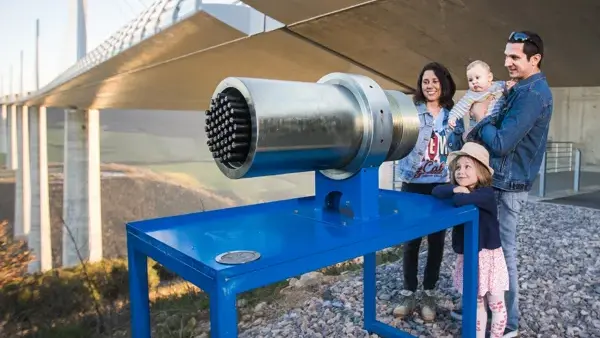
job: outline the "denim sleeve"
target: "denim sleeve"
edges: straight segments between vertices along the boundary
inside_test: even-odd
[[[456,127],[452,130],[448,129],[448,147],[450,151],[456,151],[461,149],[464,143],[462,136],[465,129],[464,126],[464,119],[460,119],[456,121]]]
[[[494,156],[503,156],[513,150],[518,142],[531,130],[543,110],[543,105],[540,97],[538,93],[534,91],[526,91],[518,94],[510,108],[499,126],[490,124],[483,125],[479,131],[480,138]]]

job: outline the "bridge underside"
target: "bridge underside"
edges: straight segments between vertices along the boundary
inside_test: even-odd
[[[460,89],[467,88],[464,69],[471,60],[480,59],[489,62],[497,77],[505,78],[506,72],[503,66],[503,49],[508,34],[514,30],[534,30],[543,37],[546,47],[543,69],[553,87],[600,86],[600,77],[589,67],[594,67],[600,54],[600,27],[594,22],[600,13],[600,2],[596,0],[519,0],[379,0],[371,1],[349,0],[245,0],[247,4],[287,26],[276,30],[248,36],[204,12],[198,12],[83,73],[40,95],[25,101],[29,104],[62,107],[96,108],[206,110],[212,92],[219,81],[228,76],[258,77],[306,81],[315,81],[327,73],[336,71],[365,74],[372,77],[385,88],[410,92],[414,89],[419,70],[428,61],[440,61],[450,68]]]

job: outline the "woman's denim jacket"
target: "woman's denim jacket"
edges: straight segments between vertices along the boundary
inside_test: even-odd
[[[428,112],[424,103],[416,104],[420,125],[417,142],[411,152],[405,157],[398,161],[398,165],[396,167],[396,175],[397,179],[403,182],[409,182],[415,174],[420,164],[429,144],[433,129],[434,119],[432,115]],[[447,137],[448,150],[451,151],[456,150],[452,148],[454,136],[453,133],[449,132],[448,125],[449,110],[442,108],[439,113],[444,115],[443,124],[444,128],[444,132]]]

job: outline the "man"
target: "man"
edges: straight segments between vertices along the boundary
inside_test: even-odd
[[[545,149],[553,106],[552,94],[541,68],[544,51],[543,41],[537,34],[528,31],[512,32],[507,42],[505,50],[505,65],[511,79],[518,81],[508,92],[502,104],[497,106],[499,110],[485,117],[487,102],[478,103],[473,106],[471,114],[478,123],[467,135],[467,141],[475,141],[485,146],[491,154],[490,164],[495,171],[493,178],[493,186],[496,191],[502,245],[508,267],[510,290],[505,294],[507,310],[507,326],[503,338],[519,337],[518,328],[519,320],[518,299],[517,243],[516,239],[518,219],[522,208],[539,170]],[[464,126],[455,129],[454,143],[451,148],[460,147]],[[452,315],[459,318],[461,310]]]

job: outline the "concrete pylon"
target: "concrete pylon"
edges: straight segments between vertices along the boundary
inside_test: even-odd
[[[2,153],[4,157],[3,163],[0,163],[3,167],[8,165],[8,139],[9,141],[8,134],[8,119],[7,121],[8,116],[7,105],[3,104],[0,107],[0,153]]]
[[[17,131],[17,105],[9,105],[8,108],[7,122],[8,128],[8,151],[7,155],[8,169],[11,170],[16,170],[18,166],[18,154]]]
[[[29,129],[28,114],[28,106],[17,106],[17,135],[18,163],[18,167],[16,171],[15,198],[15,207],[14,236],[18,239],[27,239],[30,229],[30,218],[31,206],[30,183]]]
[[[83,261],[95,262],[102,259],[102,235],[100,183],[100,153],[99,130],[99,112],[95,110],[89,110],[67,109],[65,113],[65,123],[63,199],[63,237],[62,244],[63,248],[62,265],[66,267],[77,265],[81,263],[80,256]]]
[[[46,271],[52,268],[51,239],[51,230],[49,206],[49,191],[48,172],[47,149],[47,134],[46,107],[29,107],[30,142],[31,194],[31,227],[28,238],[28,244],[29,248],[33,253],[34,257],[28,266],[28,273]]]

